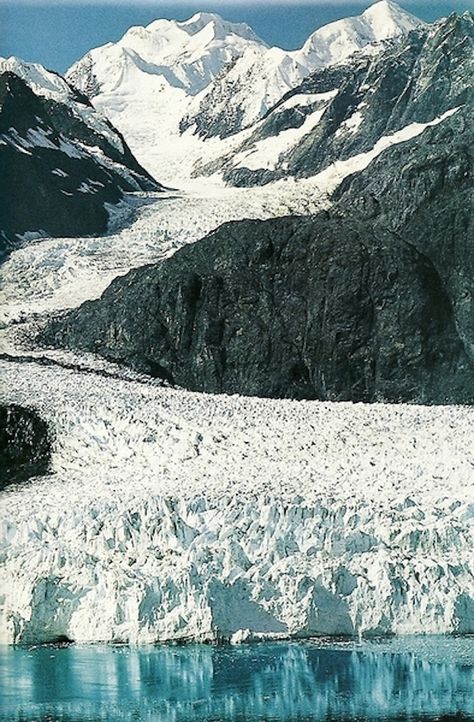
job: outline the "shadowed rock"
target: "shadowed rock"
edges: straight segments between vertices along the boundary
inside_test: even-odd
[[[11,483],[24,481],[33,476],[45,474],[49,466],[51,454],[51,436],[46,423],[34,410],[16,405],[0,406],[0,489],[4,488]]]

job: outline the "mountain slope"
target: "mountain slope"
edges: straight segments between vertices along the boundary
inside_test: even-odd
[[[117,42],[94,49],[72,67],[67,75],[69,81],[93,98],[94,105],[105,113],[126,136],[138,158],[153,172],[163,166],[170,172],[169,182],[175,181],[177,173],[188,179],[193,162],[207,160],[217,152],[218,138],[227,138],[255,123],[288,91],[299,84],[313,69],[341,61],[355,51],[418,26],[421,22],[391,3],[383,1],[375,5],[358,18],[343,20],[316,31],[301,50],[290,51],[267,47],[248,26],[228,23],[217,15],[199,13],[186,22],[159,20],[144,28],[132,28]],[[214,144],[202,142],[213,139]],[[378,50],[371,45],[371,52]]]
[[[474,258],[470,241],[474,236],[474,171],[472,110],[465,109],[451,115],[413,139],[386,151],[359,178],[356,174],[332,211],[312,217],[237,222],[225,225],[201,241],[180,251],[160,264],[136,270],[114,282],[98,301],[90,302],[52,324],[44,339],[47,343],[95,352],[194,390],[264,396],[363,401],[387,400],[432,403],[474,403],[474,312],[470,299],[474,297]]]
[[[474,72],[474,14],[466,13],[461,16],[454,15],[428,28],[411,32],[408,36],[390,43],[378,55],[352,58],[351,62],[315,72],[282,99],[243,142],[224,158],[215,159],[206,166],[195,168],[195,174],[223,171],[224,179],[231,184],[248,185],[264,183],[290,175],[301,177],[314,175],[336,161],[342,161],[372,150],[382,139],[413,125],[429,123],[460,106],[472,102],[473,92],[472,79]]]
[[[181,127],[185,128],[194,126],[200,135],[206,137],[230,135],[255,123],[290,89],[295,87],[313,70],[338,64],[362,49],[370,53],[376,53],[378,49],[372,44],[407,33],[415,28],[424,25],[421,21],[403,10],[394,3],[381,0],[367,9],[362,15],[341,20],[318,29],[311,35],[301,49],[296,51],[283,51],[278,48],[270,48],[255,58],[253,52],[246,51],[228,72],[218,77],[197,108],[195,103]]]
[[[0,61],[0,159],[2,167],[2,182],[0,192],[0,256],[23,239],[38,235],[66,236],[97,233],[106,229],[109,216],[105,205],[120,202],[124,191],[158,190],[160,186],[136,161],[122,137],[105,118],[94,109],[86,97],[74,90],[59,76],[41,67],[12,58]]]

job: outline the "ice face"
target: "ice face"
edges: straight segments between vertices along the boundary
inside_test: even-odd
[[[4,493],[2,501],[1,639],[5,642],[39,642],[65,637],[80,642],[115,641],[141,643],[170,640],[234,640],[327,634],[449,633],[474,631],[474,517],[472,473],[473,409],[275,401],[234,397],[215,397],[161,388],[154,382],[110,378],[31,363],[2,363],[3,399],[35,407],[56,431],[51,475]]]

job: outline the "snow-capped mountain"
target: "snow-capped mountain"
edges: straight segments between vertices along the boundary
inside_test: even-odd
[[[195,175],[221,173],[230,185],[264,184],[288,176],[313,176],[336,162],[340,164],[384,146],[397,133],[420,130],[423,124],[435,122],[445,114],[473,101],[472,79],[474,72],[474,14],[467,12],[460,16],[454,15],[426,28],[420,28],[403,37],[384,44],[383,50],[375,55],[355,55],[345,62],[315,71],[279,101],[263,120],[254,125],[251,134],[240,134],[241,142],[224,156],[195,168]]]
[[[106,205],[118,203],[122,199],[124,191],[143,190],[158,190],[159,186],[134,158],[120,133],[91,104],[87,97],[71,87],[64,79],[39,65],[12,58],[0,60],[0,158],[2,166],[2,181],[0,195],[0,255],[22,240],[43,235],[64,236],[98,232],[106,229],[109,216]]]
[[[147,75],[150,85],[149,90],[153,92],[153,81],[184,90],[193,97],[208,85],[225,66],[235,60],[249,47],[265,47],[265,43],[259,39],[248,25],[227,22],[216,14],[200,12],[183,22],[162,19],[154,21],[146,27],[131,27],[117,43],[109,43],[93,50],[72,66],[66,75],[69,81],[92,96],[119,91],[141,78],[142,84]]]
[[[275,48],[269,48],[255,56],[254,50],[246,51],[230,70],[217,79],[196,108],[196,100],[192,105],[183,126],[192,127],[194,123],[198,133],[205,137],[217,135],[227,136],[251,125],[263,116],[288,90],[297,86],[302,79],[315,69],[335,65],[343,61],[356,52],[365,48],[366,52],[377,52],[375,45],[381,41],[398,36],[422,25],[421,21],[388,0],[381,0],[366,10],[362,15],[334,22],[315,31],[300,50],[290,52]]]
[[[343,19],[329,24],[315,31],[308,39],[296,56],[308,65],[315,67],[322,67],[335,64],[344,60],[355,52],[364,48],[368,45],[405,34],[417,27],[424,26],[423,22],[390,0],[381,0],[371,6],[359,16]]]
[[[92,50],[69,70],[67,77],[78,89],[92,97],[95,106],[103,111],[125,135],[138,158],[148,169],[169,182],[188,177],[193,164],[217,153],[219,144],[203,144],[202,139],[228,137],[250,126],[259,119],[289,90],[298,85],[312,70],[339,62],[356,51],[369,46],[375,52],[374,43],[404,33],[420,25],[420,21],[392,3],[381,0],[359,17],[336,22],[316,31],[300,50],[291,52],[269,47],[246,25],[229,23],[214,14],[198,13],[186,22],[158,20],[145,27],[133,27],[118,41]]]
[[[0,78],[1,210],[16,235],[18,224],[75,237],[45,239],[14,250],[1,268],[0,413],[6,421],[8,486],[0,501],[0,642],[30,644],[64,641],[146,644],[168,641],[229,641],[321,635],[474,634],[473,504],[474,368],[474,109],[473,78],[474,17],[467,13],[412,32],[395,5],[381,2],[358,20],[345,21],[307,46],[317,66],[295,88],[297,54],[268,48],[245,26],[232,25],[203,13],[182,24],[163,21],[130,32],[126,47],[107,45],[76,66],[78,89],[40,67],[7,60]],[[106,206],[128,189],[158,187],[129,152],[123,137],[96,108],[119,120],[144,158],[174,181],[200,160],[200,171],[216,175],[216,185],[201,177],[199,190],[155,194],[135,201],[134,221],[98,238],[87,235],[106,224]],[[348,59],[341,57],[356,36],[369,42]],[[369,38],[398,31],[380,47]],[[236,119],[231,93],[241,99],[241,116]],[[255,124],[274,91],[278,99]],[[235,86],[225,83],[236,67]],[[95,110],[83,92],[94,95]]]

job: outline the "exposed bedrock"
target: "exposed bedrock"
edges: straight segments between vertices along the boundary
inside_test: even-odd
[[[0,161],[2,169],[2,180],[0,188],[0,261],[15,248],[38,237],[89,235],[106,232],[109,221],[109,208],[122,200],[125,192],[144,190],[158,190],[162,187],[139,165],[120,134],[94,110],[87,98],[73,90],[63,79],[38,66],[12,61],[11,71],[0,65]],[[30,77],[45,84],[47,89],[37,89]],[[48,82],[57,84],[55,95],[49,88]]]
[[[51,452],[51,435],[47,425],[34,410],[16,405],[1,405],[0,410],[0,489],[4,488],[11,483],[26,480],[32,476],[45,474],[49,467]]]

